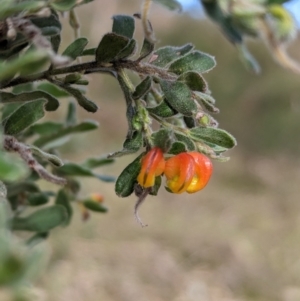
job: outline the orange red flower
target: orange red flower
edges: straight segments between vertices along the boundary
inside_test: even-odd
[[[155,182],[155,177],[159,176],[164,172],[165,166],[165,161],[163,155],[163,153],[161,149],[157,147],[150,149],[150,151],[145,155],[142,160],[142,164],[140,172],[137,178],[138,183],[143,187],[147,188],[150,187],[154,186]]]
[[[212,165],[211,160],[203,154],[196,152],[184,152],[170,158],[165,161],[164,159],[162,150],[156,147],[151,149],[142,160],[142,167],[137,179],[138,183],[143,187],[152,187],[155,182],[155,177],[165,174],[167,180],[166,185],[171,192],[179,194],[185,192],[190,193],[194,193],[204,188],[207,184],[211,176],[213,168]]]

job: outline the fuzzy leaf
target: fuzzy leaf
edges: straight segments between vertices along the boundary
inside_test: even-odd
[[[46,232],[62,224],[66,221],[68,215],[64,207],[59,205],[55,205],[50,207],[44,208],[37,211],[26,217],[16,217],[12,219],[11,224],[11,228],[14,230],[27,231],[42,232]]]
[[[110,176],[102,175],[97,174],[93,172],[84,166],[73,163],[66,163],[66,164],[58,169],[57,170],[60,175],[67,176],[74,176],[93,177],[97,178],[100,180],[106,182],[114,182],[115,180],[115,178]]]
[[[133,99],[137,99],[141,98],[146,94],[148,93],[151,87],[152,82],[152,78],[149,76],[147,76],[144,80],[139,83],[134,92],[132,95]]]
[[[161,80],[160,83],[163,92],[167,102],[173,109],[182,114],[185,116],[192,116],[194,112],[198,111],[197,110],[197,107],[195,103],[192,98],[191,90],[189,89],[187,85],[181,82],[174,82]]]
[[[51,36],[51,44],[55,46],[54,50],[56,53],[60,44],[60,34],[62,27],[62,26],[59,20],[59,15],[58,17],[57,13],[52,10],[52,14],[48,17],[36,17],[30,18],[30,20],[33,24],[39,28],[44,36]]]
[[[71,95],[64,90],[53,84],[47,82],[43,82],[37,86],[37,90],[39,90],[47,93],[53,96],[58,98],[61,97],[68,97]]]
[[[178,47],[168,46],[160,48],[154,52],[153,56],[154,60],[151,61],[151,65],[152,64],[159,67],[166,67],[168,64],[184,55],[190,52],[194,47],[192,44],[185,44],[185,45]]]
[[[132,39],[131,39],[127,45],[116,55],[115,60],[118,60],[127,58],[135,54],[137,48],[137,44],[136,40]]]
[[[55,204],[58,205],[62,206],[64,207],[66,211],[68,216],[64,224],[65,226],[69,224],[71,220],[73,213],[73,209],[70,203],[70,201],[69,197],[64,189],[60,189],[58,192],[55,200]]]
[[[134,33],[135,27],[135,21],[133,17],[126,15],[116,15],[114,16],[113,17],[113,26],[112,31],[116,34],[126,37],[130,39],[132,38]]]
[[[59,102],[56,98],[49,94],[45,92],[41,91],[33,91],[29,92],[25,92],[17,94],[10,93],[6,92],[0,92],[0,103],[10,104],[13,103],[32,102],[33,100],[40,101],[43,99],[48,101],[47,102],[44,109],[47,111],[55,111],[59,106]]]
[[[153,142],[154,146],[158,147],[164,151],[162,152],[168,152],[168,151],[170,148],[174,139],[173,134],[173,132],[169,129],[164,129],[164,128],[154,132],[151,136],[151,138]]]
[[[30,194],[27,200],[30,206],[38,206],[43,205],[48,203],[49,199],[47,194],[42,192],[40,192],[36,193]]]
[[[150,55],[153,51],[155,46],[154,46],[153,42],[148,40],[149,39],[144,39],[141,51],[140,50],[140,55],[138,60],[141,60],[145,58]]]
[[[68,11],[72,9],[76,4],[77,0],[55,0],[50,2],[51,7],[55,9],[55,10],[62,11]]]
[[[21,106],[15,111],[5,120],[3,121],[3,125],[5,134],[10,135],[15,135],[21,132],[28,127],[36,122],[40,119],[45,115],[44,107],[45,101],[41,100],[35,100],[37,101],[28,102]]]
[[[224,130],[216,128],[210,127],[197,127],[189,130],[189,134],[190,138],[196,141],[201,141],[214,144],[228,149],[232,148],[237,145],[236,144],[236,139],[230,134]]]
[[[182,134],[178,132],[174,132],[175,137],[177,141],[184,143],[186,145],[186,149],[189,151],[193,151],[196,150],[196,147],[194,143],[190,138],[185,135]]]
[[[147,107],[147,110],[151,113],[157,116],[165,118],[171,117],[177,114],[178,112],[173,109],[164,99],[163,101],[158,104],[157,106],[153,107]]]
[[[206,82],[203,77],[199,73],[191,71],[188,71],[180,76],[177,80],[182,81],[187,84],[188,87],[193,91],[197,91],[204,92],[204,93],[208,92],[208,86]]]
[[[176,155],[182,153],[182,152],[186,152],[188,151],[186,146],[185,143],[179,141],[175,141],[172,145],[168,152],[170,154]]]
[[[104,36],[97,47],[96,54],[96,61],[100,63],[108,63],[114,60],[117,56],[128,44],[130,40],[126,37],[118,35],[114,33],[109,33],[105,35]]]
[[[192,71],[202,73],[208,72],[209,71],[216,66],[216,62],[214,58],[212,56],[202,52],[198,51],[194,51],[190,53],[189,53],[175,61],[170,65],[169,70],[171,72],[173,72],[177,74],[181,74],[186,72],[188,71]]]
[[[125,168],[119,176],[116,182],[115,186],[115,190],[116,194],[120,197],[127,197],[132,194],[133,190],[134,192],[134,187],[137,182],[137,180],[136,180],[141,168],[141,159],[144,154],[142,154],[139,156]]]
[[[104,157],[101,157],[97,158],[89,158],[84,161],[81,165],[82,166],[85,168],[90,169],[101,167],[101,166],[114,163],[115,161],[116,160]]]
[[[73,59],[74,60],[83,53],[84,49],[88,43],[88,40],[85,38],[78,38],[69,45],[62,54],[63,56],[67,56]]]

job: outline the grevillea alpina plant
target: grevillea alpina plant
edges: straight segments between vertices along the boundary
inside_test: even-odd
[[[91,212],[106,212],[104,197],[95,191],[85,197],[81,195],[82,177],[93,177],[104,182],[115,182],[115,192],[120,198],[136,194],[135,214],[141,224],[137,211],[147,195],[157,195],[162,184],[171,193],[196,193],[206,186],[212,174],[212,161],[228,161],[223,154],[237,144],[232,135],[219,127],[213,115],[219,112],[204,76],[216,66],[215,57],[198,50],[190,43],[180,46],[165,46],[157,49],[153,29],[148,17],[151,0],[144,0],[141,14],[127,15],[116,15],[112,17],[112,30],[99,38],[99,45],[88,45],[88,39],[79,35],[79,21],[76,14],[77,7],[94,1],[90,0],[0,0],[0,93],[1,115],[0,188],[0,286],[9,285],[15,289],[16,301],[21,295],[24,301],[24,284],[29,282],[34,273],[30,272],[40,255],[34,248],[37,243],[46,239],[53,228],[68,225],[71,221],[74,209],[80,210],[83,220],[87,219]],[[123,92],[126,109],[123,113],[127,117],[128,129],[122,149],[111,154],[87,159],[79,163],[64,161],[59,158],[59,150],[73,134],[97,130],[98,122],[91,120],[77,120],[77,107],[93,114],[98,110],[97,104],[86,97],[83,87],[89,84],[89,79],[94,73],[113,76]],[[265,37],[272,49],[282,50],[288,41],[293,38],[294,24],[277,1],[257,1],[236,1],[230,6],[231,1],[203,1],[204,7],[209,15],[219,23],[225,32],[255,67],[242,43],[242,39],[245,34]],[[116,158],[128,154],[136,154],[136,158],[116,177],[96,173],[93,169],[115,162]],[[62,12],[66,12],[75,34],[75,40],[64,49],[61,49]],[[59,109],[60,101],[68,101],[67,115],[59,120],[42,121],[45,114]],[[17,239],[11,234],[14,230],[32,233],[25,242]],[[180,4],[174,0],[154,0],[174,9],[180,8]],[[138,42],[134,35],[136,25],[143,27],[144,39]],[[139,81],[138,85],[131,82],[128,72],[136,74]],[[55,184],[48,189],[40,185],[39,179]]]

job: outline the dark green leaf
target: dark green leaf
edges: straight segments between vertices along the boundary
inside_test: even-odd
[[[44,160],[49,162],[50,163],[54,166],[56,167],[60,167],[63,166],[63,163],[61,159],[56,156],[52,154],[47,153],[38,148],[34,146],[30,146],[30,149],[34,155],[39,157]]]
[[[42,123],[32,125],[29,129],[28,131],[30,131],[30,134],[37,134],[42,136],[45,135],[50,135],[58,132],[63,129],[63,124],[50,121]]]
[[[86,49],[82,52],[81,56],[87,56],[92,55],[90,56],[95,56],[96,52],[96,49],[98,48],[88,48],[90,49]]]
[[[137,99],[141,98],[146,94],[148,93],[151,87],[152,82],[152,78],[149,76],[147,76],[136,88],[133,94],[132,93],[133,99]]]
[[[120,197],[127,197],[132,194],[133,190],[134,192],[134,187],[137,182],[136,180],[141,168],[141,159],[144,154],[142,154],[139,156],[131,163],[124,169],[118,178],[115,185],[115,190],[116,194]]]
[[[219,109],[214,105],[215,100],[209,95],[204,93],[199,92],[195,92],[194,95],[195,95],[195,99],[199,101],[206,110],[212,113],[219,113]]]
[[[48,238],[49,234],[48,232],[43,232],[41,233],[37,233],[35,234],[26,241],[26,245],[30,247],[31,248],[32,248],[38,244],[44,241]]]
[[[7,197],[9,198],[13,196],[15,196],[21,193],[27,192],[32,193],[40,192],[40,190],[38,186],[33,182],[29,181],[23,181],[25,182],[12,183],[7,185]]]
[[[179,80],[185,82],[189,88],[193,91],[198,91],[206,93],[208,92],[208,87],[206,82],[200,73],[189,71],[180,76],[178,79]]]
[[[59,139],[67,135],[75,133],[79,133],[89,131],[98,128],[98,124],[96,121],[92,120],[86,120],[79,124],[73,126],[69,126],[57,132],[50,135],[44,136],[41,137],[34,142],[34,144],[38,147],[46,147],[47,144],[54,141]]]
[[[170,63],[175,60],[190,52],[194,47],[192,44],[185,44],[185,45],[178,47],[168,46],[161,48],[160,48],[154,52],[153,56],[154,60],[151,61],[151,65],[152,64],[159,67],[165,67]]]
[[[108,157],[111,158],[119,157],[124,155],[137,152],[143,145],[143,136],[141,131],[135,131],[132,136],[132,137],[126,139],[124,143],[123,144],[123,149],[120,151],[115,152],[109,155]]]
[[[124,36],[130,39],[133,37],[135,28],[135,21],[133,17],[126,15],[114,15],[113,18],[113,26],[112,31],[116,34],[121,35],[119,36]]]
[[[117,55],[115,58],[115,60],[119,60],[127,58],[134,55],[136,53],[137,45],[136,40],[132,39],[131,39],[127,45],[127,46],[122,49]]]
[[[185,143],[179,141],[175,141],[172,145],[168,152],[170,154],[176,155],[181,153],[183,152],[187,152],[187,148],[185,144]]]
[[[53,51],[56,53],[58,52],[60,44],[61,44],[61,38],[60,34],[56,34],[58,35],[54,35],[50,37],[50,41],[52,46]]]
[[[168,151],[170,148],[174,139],[173,134],[173,132],[169,129],[165,129],[163,128],[153,133],[151,136],[152,141],[154,146],[158,147],[164,151],[162,152],[168,152]]]
[[[185,116],[191,116],[197,111],[197,107],[193,99],[192,98],[192,93],[190,89],[189,89],[187,85],[181,82],[174,82],[161,80],[160,83],[163,92],[167,102],[174,110],[184,115]]]
[[[73,176],[94,177],[105,182],[114,182],[115,180],[115,178],[110,176],[100,175],[93,172],[84,166],[73,163],[66,163],[66,164],[58,169],[57,170],[60,175],[67,176]]]
[[[87,200],[83,201],[83,203],[84,207],[88,209],[89,210],[96,212],[100,212],[104,213],[108,211],[107,207],[103,206],[101,203],[93,201],[94,200]]]
[[[51,95],[55,97],[68,97],[71,95],[64,90],[53,84],[47,82],[43,82],[45,83],[42,83],[37,86],[37,90],[43,91],[46,92]]]
[[[153,52],[154,48],[154,43],[145,38],[143,42],[142,48],[140,54],[139,59],[137,60],[141,60],[145,58],[151,54]]]
[[[67,56],[73,59],[74,60],[83,53],[84,49],[88,43],[88,40],[85,38],[78,38],[69,45],[62,54],[63,56]]]
[[[15,135],[19,133],[42,118],[45,114],[44,108],[45,100],[34,100],[36,101],[28,102],[21,106],[14,112],[5,120],[3,121],[3,125],[5,134],[10,135]]]
[[[185,135],[178,132],[174,132],[176,140],[185,144],[188,151],[192,151],[196,150],[196,147],[194,143],[190,138]]]
[[[84,108],[86,111],[94,113],[98,110],[98,106],[92,101],[86,98],[79,90],[68,85],[64,85],[60,87],[65,90],[75,98],[80,106]]]
[[[76,108],[76,104],[72,101],[70,101],[68,107],[67,115],[66,118],[66,122],[67,126],[74,126],[76,124],[77,120]]]
[[[62,206],[56,205],[50,207],[44,208],[37,211],[26,217],[16,217],[12,219],[11,224],[11,228],[14,230],[28,231],[41,232],[46,232],[62,224],[66,221],[68,215],[66,209]]]
[[[171,117],[177,114],[178,112],[173,109],[164,99],[163,101],[159,103],[160,104],[155,107],[147,107],[147,109],[150,113],[160,117],[166,118]]]
[[[56,98],[49,94],[45,92],[41,91],[33,91],[29,92],[24,92],[19,94],[15,94],[6,92],[0,92],[0,103],[5,103],[5,104],[9,103],[13,103],[32,102],[33,100],[37,101],[41,101],[42,99],[47,100],[47,102],[45,106],[45,110],[48,111],[55,111],[59,106],[59,102]]]
[[[128,38],[113,33],[109,33],[105,35],[104,36],[100,42],[98,47],[96,51],[96,61],[102,63],[108,63],[114,61],[114,60],[121,51],[127,46],[130,41]]]
[[[101,157],[97,158],[89,158],[84,161],[81,165],[82,166],[85,168],[90,169],[101,167],[101,166],[114,163],[115,161],[116,160],[105,157]]]
[[[56,53],[60,44],[60,34],[62,26],[59,20],[59,18],[57,14],[52,10],[52,14],[48,17],[44,17],[36,18],[34,17],[30,19],[31,22],[41,30],[43,35],[46,36],[51,36],[51,43],[54,47],[53,49]]]
[[[76,73],[73,73],[66,75],[64,79],[64,83],[70,84],[74,84],[82,78],[82,75],[80,73],[74,72]]]
[[[189,134],[190,138],[196,141],[200,141],[214,144],[228,149],[232,148],[236,145],[236,141],[234,137],[230,134],[224,130],[218,129],[219,128],[207,127],[198,127],[189,130]]]
[[[40,192],[38,193],[34,193],[30,194],[27,200],[30,206],[38,206],[46,204],[49,201],[48,196],[46,193]]]
[[[68,217],[65,222],[64,225],[68,225],[70,223],[73,213],[73,209],[70,203],[70,199],[68,195],[64,189],[60,189],[57,194],[55,202],[56,205],[60,205],[64,207],[67,213]]]
[[[169,67],[169,71],[177,74],[181,74],[186,72],[189,71],[193,71],[201,73],[207,72],[209,71],[216,66],[216,63],[215,58],[205,53],[198,51],[194,51],[190,53],[189,53],[173,62]]]

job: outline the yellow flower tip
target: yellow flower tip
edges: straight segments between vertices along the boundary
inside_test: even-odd
[[[98,203],[102,203],[104,200],[104,199],[103,195],[102,195],[98,193],[94,193],[90,194],[90,199]]]
[[[137,178],[138,183],[143,187],[148,188],[154,186],[155,182],[155,177],[159,176],[164,172],[165,166],[165,161],[163,155],[163,153],[161,149],[157,147],[155,147],[152,149],[143,157],[140,172]]]
[[[173,157],[172,157],[166,161],[165,169],[164,173],[167,179],[167,187],[174,193],[179,194],[185,192],[192,182],[194,177],[195,171],[195,163],[193,157],[186,153],[181,153]]]

